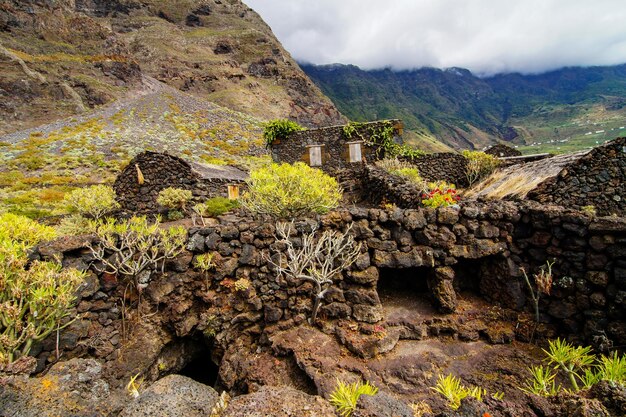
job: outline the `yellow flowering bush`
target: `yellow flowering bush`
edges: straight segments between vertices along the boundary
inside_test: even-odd
[[[464,150],[462,154],[467,160],[466,177],[470,186],[475,182],[491,174],[500,164],[500,160],[496,157],[485,153],[486,152]]]
[[[83,273],[73,269],[61,269],[60,265],[50,262],[35,261],[29,264],[27,256],[28,247],[55,236],[54,229],[40,225],[27,218],[10,214],[0,215],[0,363],[10,363],[28,354],[34,342],[41,341],[56,329],[65,327],[70,323],[66,319],[71,315],[75,292],[83,277]]]
[[[248,191],[241,197],[241,202],[244,207],[256,213],[267,214],[281,218],[291,218],[310,213],[323,214],[338,206],[342,196],[342,191],[336,180],[320,170],[310,167],[300,161],[292,165],[288,164],[274,164],[251,171],[248,182]]]
[[[117,203],[115,191],[110,186],[100,185],[96,185],[85,188],[79,188],[72,191],[64,197],[64,204],[70,213],[77,213],[81,215],[90,217],[97,220],[101,218],[105,215],[119,208],[119,204]]]

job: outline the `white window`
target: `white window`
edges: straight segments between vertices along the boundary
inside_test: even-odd
[[[309,148],[309,164],[314,167],[317,166],[322,166],[322,145],[310,145]]]
[[[351,163],[360,162],[362,161],[362,155],[361,146],[362,142],[350,142],[352,143],[348,143],[349,158],[349,162]]]

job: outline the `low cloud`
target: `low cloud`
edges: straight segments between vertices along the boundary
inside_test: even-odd
[[[481,76],[505,72],[537,73],[566,66],[612,65],[626,62],[626,8],[622,0],[524,0],[512,1],[490,0],[315,0],[243,0],[252,8],[257,11],[272,28],[283,45],[297,60],[317,64],[343,63],[356,65],[365,69],[389,67],[400,70],[424,67],[464,67]]]

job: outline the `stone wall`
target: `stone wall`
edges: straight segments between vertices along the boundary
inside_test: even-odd
[[[235,178],[221,177],[217,175],[213,177],[204,176],[183,159],[171,155],[147,151],[136,156],[118,176],[113,186],[122,209],[127,211],[140,213],[155,212],[159,209],[156,200],[160,191],[169,187],[191,190],[195,199],[201,201],[209,197],[228,197],[228,185],[238,184],[242,187],[244,183],[242,174]],[[144,178],[144,183],[139,185],[137,166],[139,167]]]
[[[544,203],[556,204],[567,207],[576,207],[593,206],[599,215],[626,215],[626,138],[619,138],[594,149],[566,167],[556,176],[546,180],[528,194],[528,198]]]
[[[626,219],[593,218],[574,211],[532,203],[495,202],[465,204],[460,208],[401,210],[366,209],[355,207],[330,213],[318,219],[303,219],[295,222],[294,241],[313,228],[344,230],[352,223],[351,232],[361,244],[361,254],[353,266],[335,279],[335,284],[326,296],[320,314],[325,331],[333,332],[333,319],[347,319],[369,325],[385,319],[378,291],[382,280],[395,280],[390,271],[407,271],[428,290],[431,304],[443,313],[456,309],[460,291],[469,289],[498,305],[526,313],[516,337],[529,340],[523,324],[533,323],[531,304],[520,268],[524,268],[532,276],[545,262],[554,260],[552,294],[542,297],[540,336],[564,335],[578,342],[601,347],[626,345]],[[166,265],[165,275],[155,270],[141,300],[151,319],[168,332],[159,331],[165,345],[183,337],[201,333],[214,335],[214,348],[222,353],[242,338],[260,344],[274,328],[284,328],[304,323],[310,316],[312,304],[312,284],[277,275],[275,267],[267,260],[276,258],[281,247],[276,245],[274,223],[269,220],[228,215],[212,226],[190,229],[187,251]],[[83,241],[44,244],[34,256],[63,259],[63,265],[91,271],[79,293],[78,311],[83,316],[62,333],[61,348],[68,357],[89,354],[111,362],[112,370],[121,365],[115,363],[124,330],[121,311],[136,302],[129,298],[125,283],[108,274],[99,274],[89,267],[90,257]],[[193,269],[194,256],[207,252],[213,253],[217,269],[207,274]],[[53,354],[55,342],[49,339],[34,350],[42,363]],[[136,358],[147,367],[154,366],[160,349],[144,347],[146,358]],[[354,352],[364,354],[358,347],[351,346]]]
[[[383,203],[389,203],[401,208],[418,208],[421,204],[423,190],[418,189],[415,185],[398,175],[392,175],[381,169],[373,165],[367,165],[363,171],[361,178],[361,194],[363,200],[374,206],[379,206]]]
[[[322,170],[333,173],[338,170],[360,168],[362,162],[351,163],[348,159],[347,143],[351,142],[367,140],[371,138],[371,130],[377,131],[389,122],[393,123],[397,137],[397,141],[401,142],[401,134],[402,126],[400,121],[396,120],[363,123],[351,137],[347,138],[343,132],[344,126],[334,126],[323,128],[306,130],[292,133],[286,138],[275,141],[271,146],[272,157],[275,162],[288,163],[302,162],[309,163],[309,151],[307,146],[314,145],[324,145],[322,149]],[[361,145],[362,156],[365,161],[372,162],[384,157],[384,151],[378,147]]]
[[[468,186],[467,178],[465,173],[467,165],[466,158],[457,153],[437,153],[433,154],[428,154],[415,159],[405,158],[403,159],[416,166],[419,171],[421,176],[428,181],[438,181],[442,180],[453,183],[460,188],[464,188]]]

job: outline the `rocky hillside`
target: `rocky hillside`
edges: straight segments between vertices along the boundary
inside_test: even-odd
[[[126,97],[142,85],[142,76],[149,76],[192,95],[262,119],[288,117],[308,126],[333,124],[345,120],[334,106],[307,77],[275,38],[270,29],[255,12],[237,0],[0,0],[0,134],[7,134],[85,112],[92,108]]]

